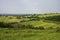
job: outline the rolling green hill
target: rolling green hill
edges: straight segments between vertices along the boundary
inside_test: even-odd
[[[60,14],[59,13],[57,14],[35,14],[31,16],[27,15],[29,16],[26,15],[22,16],[17,17],[19,16],[0,16],[0,22],[11,23],[17,22],[18,23],[24,25],[33,25],[35,27],[43,26],[44,27],[55,27],[60,26]]]
[[[21,16],[23,15],[17,16],[5,16],[7,15],[3,16],[0,16],[0,40],[60,40],[60,13],[52,13],[54,14],[50,13],[52,14],[39,14],[29,15],[25,15]]]

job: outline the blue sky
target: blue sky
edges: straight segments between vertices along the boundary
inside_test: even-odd
[[[0,13],[14,13],[12,14],[17,13],[23,13],[27,14],[32,13],[49,13],[60,12],[60,0],[0,0]]]

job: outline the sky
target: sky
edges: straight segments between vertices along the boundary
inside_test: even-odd
[[[0,14],[2,13],[6,13],[10,14],[8,13],[13,14],[18,14],[16,13],[21,14],[27,14],[32,13],[30,14],[37,13],[51,13],[60,12],[60,0],[0,0]]]

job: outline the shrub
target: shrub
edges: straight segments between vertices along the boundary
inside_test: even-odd
[[[29,24],[29,25],[26,26],[26,28],[28,28],[33,29],[34,27],[34,26]]]
[[[18,24],[18,28],[25,29],[26,27],[26,25]]]
[[[2,22],[0,22],[0,27],[3,27],[4,25],[4,23]]]
[[[17,16],[17,19],[21,19],[21,16]]]
[[[56,27],[56,32],[60,32],[60,27]]]
[[[40,29],[38,27],[34,27],[34,29]]]
[[[48,29],[55,29],[52,27],[48,27]]]
[[[22,22],[28,22],[30,20],[21,20],[23,21],[19,21]]]
[[[9,17],[9,19],[12,19],[12,17]]]
[[[39,27],[40,30],[44,30],[45,28],[42,26]]]
[[[39,18],[30,18],[30,21],[39,21],[41,19]]]
[[[2,22],[0,22],[0,27],[3,28],[8,28],[12,27],[11,24]]]
[[[11,25],[10,28],[18,28],[22,29],[26,28],[25,25],[20,24],[16,23],[18,24],[9,24]]]

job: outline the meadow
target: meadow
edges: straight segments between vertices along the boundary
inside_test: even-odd
[[[52,13],[48,14],[37,14],[29,15],[31,14],[27,15],[22,15],[18,16],[20,15],[11,16],[7,15],[9,16],[4,15],[6,16],[1,15],[0,18],[0,40],[60,40],[60,13]]]

